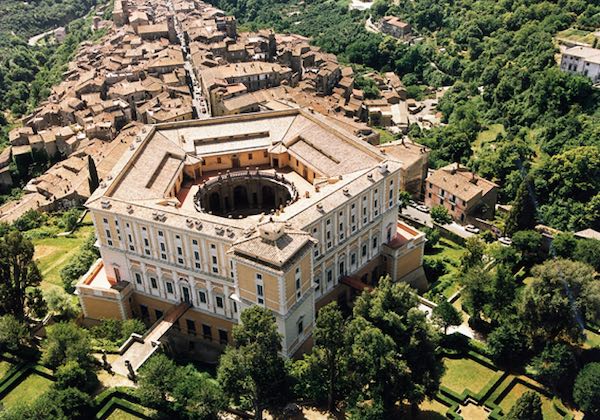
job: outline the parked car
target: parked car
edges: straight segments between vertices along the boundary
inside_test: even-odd
[[[418,210],[425,213],[429,213],[430,209],[426,206],[423,204],[419,205],[417,205],[416,208]]]
[[[508,237],[500,237],[497,241],[506,246],[508,246],[512,245],[512,239]]]
[[[415,208],[419,205],[413,200],[409,200],[408,202],[408,206]]]
[[[467,224],[469,225],[464,226],[464,229],[468,232],[476,234],[480,233],[480,229],[471,224]]]

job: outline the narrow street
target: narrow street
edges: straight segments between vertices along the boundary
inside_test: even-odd
[[[191,59],[190,49],[187,43],[183,29],[181,24],[177,18],[173,4],[171,0],[168,1],[168,6],[173,13],[174,24],[181,46],[181,50],[185,61],[184,68],[185,69],[190,81],[190,89],[192,97],[192,105],[198,119],[205,119],[211,116],[209,104],[205,97],[203,96],[200,83],[196,76]]]

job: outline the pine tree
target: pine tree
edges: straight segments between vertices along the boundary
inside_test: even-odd
[[[88,155],[88,168],[89,176],[88,181],[89,183],[90,195],[98,188],[99,184],[99,180],[97,171],[94,160],[91,156],[92,155]]]
[[[505,234],[510,236],[518,231],[531,229],[535,227],[536,221],[536,208],[533,196],[533,185],[531,176],[527,175],[522,181],[518,189],[505,225]]]

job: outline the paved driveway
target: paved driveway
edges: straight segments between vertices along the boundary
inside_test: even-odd
[[[433,223],[431,217],[429,213],[422,212],[415,208],[409,206],[405,209],[402,210],[402,214],[412,220],[429,227],[433,227]],[[474,236],[474,234],[466,231],[463,226],[453,221],[452,223],[444,226],[445,228],[461,237],[465,239],[469,237]]]

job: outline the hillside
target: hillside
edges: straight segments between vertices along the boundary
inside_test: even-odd
[[[501,201],[510,204],[525,174],[531,172],[534,178],[539,221],[563,229],[600,228],[600,117],[598,95],[587,78],[561,73],[558,68],[556,34],[573,27],[590,31],[600,26],[600,2],[579,0],[554,2],[535,0],[496,1],[492,0],[417,0],[394,5],[384,0],[377,0],[371,10],[373,16],[395,15],[409,22],[423,37],[423,41],[415,45],[407,45],[365,31],[363,24],[368,12],[350,11],[344,1],[224,0],[213,0],[214,4],[233,13],[249,28],[271,27],[280,32],[291,31],[312,37],[316,44],[350,62],[382,71],[394,71],[401,75],[411,97],[417,97],[432,88],[448,85],[453,87],[439,105],[446,126],[422,133],[415,126],[410,130],[413,137],[432,148],[431,165],[437,167],[460,160],[482,175],[501,184]],[[491,126],[501,128],[502,134],[482,145],[477,144],[479,133]]]

